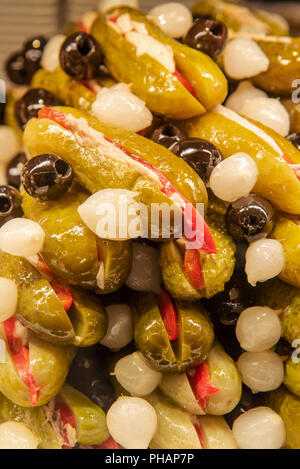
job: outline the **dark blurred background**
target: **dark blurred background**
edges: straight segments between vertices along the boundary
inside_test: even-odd
[[[84,12],[97,8],[101,0],[0,0],[0,78],[5,78],[3,64],[6,58],[14,51],[20,49],[24,40],[37,34],[41,34],[48,38],[60,31],[67,22],[78,22]],[[283,13],[293,25],[300,24],[300,0],[296,1],[281,1],[267,0],[263,2],[253,1],[244,2],[246,3],[268,9],[272,11]],[[158,4],[166,2],[166,0],[139,0],[140,7],[144,9],[149,9]],[[187,0],[178,3],[184,3],[188,6],[195,4],[197,0]]]

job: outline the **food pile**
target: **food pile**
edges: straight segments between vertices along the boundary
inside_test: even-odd
[[[148,12],[139,11],[137,1],[102,1],[98,12],[88,11],[79,24],[68,25],[62,33],[47,40],[42,36],[31,38],[5,63],[11,85],[5,105],[1,105],[0,146],[0,352],[0,448],[63,449],[259,449],[300,448],[300,367],[297,350],[300,344],[300,108],[297,102],[300,74],[300,38],[290,36],[288,26],[282,17],[233,2],[217,0],[200,0],[191,11],[181,3],[164,3]],[[155,219],[153,205],[172,210],[167,231],[162,211]],[[107,230],[112,212],[116,215],[112,229]],[[184,224],[185,231],[179,235],[178,228]],[[145,222],[142,207],[149,215]]]

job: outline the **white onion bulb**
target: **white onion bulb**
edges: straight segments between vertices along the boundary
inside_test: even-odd
[[[220,199],[228,202],[232,202],[244,196],[248,195],[256,184],[258,174],[258,170],[255,162],[247,153],[237,153],[224,160],[215,167],[212,172],[209,183],[211,189],[216,196]]]
[[[162,375],[163,374],[153,369],[149,366],[141,352],[135,352],[124,357],[117,362],[115,366],[114,371],[116,378],[123,388],[125,388],[128,392],[134,396],[145,396],[149,394],[161,383]]]
[[[281,323],[279,318],[275,311],[267,307],[256,306],[245,309],[239,316],[236,326],[236,336],[242,348],[247,351],[252,352],[262,352],[274,346],[279,340],[281,336]]]
[[[44,49],[41,61],[41,64],[44,69],[51,72],[55,70],[60,64],[59,57],[61,47],[66,38],[66,36],[62,34],[59,34],[52,37],[47,43]]]
[[[278,99],[273,99],[266,97],[257,97],[243,104],[240,113],[251,119],[255,120],[270,128],[278,133],[283,136],[287,136],[289,134],[290,126],[290,118],[288,112]]]
[[[38,439],[34,435],[30,429],[22,423],[11,421],[0,424],[0,449],[37,449],[38,443]]]
[[[105,336],[100,343],[113,351],[117,351],[129,344],[133,339],[133,327],[132,312],[130,307],[126,304],[115,304],[113,305],[106,306],[106,309],[108,317],[108,328]]]
[[[109,88],[102,88],[97,94],[96,99],[92,105],[92,113],[102,122],[120,127],[134,132],[138,132],[150,126],[153,118],[151,113],[144,102],[130,91],[128,86],[123,83],[120,83]]]
[[[239,358],[237,364],[242,376],[242,381],[251,389],[253,393],[271,391],[277,389],[282,384],[284,376],[284,368],[283,363],[278,354],[270,351],[263,352],[244,352]]]
[[[271,239],[261,239],[251,243],[246,252],[246,264],[245,269],[249,283],[253,286],[255,286],[257,282],[263,282],[279,275],[283,268],[285,263],[285,260],[283,248],[279,241]]]
[[[286,434],[284,422],[278,414],[268,407],[257,407],[246,412],[238,417],[234,422],[232,430],[236,441],[240,449],[279,449],[284,445]]]
[[[138,0],[100,0],[98,4],[98,9],[101,14],[103,14],[110,9],[114,7],[123,6],[128,6],[134,8],[138,8]]]
[[[9,254],[22,257],[28,257],[39,253],[42,249],[44,243],[45,235],[43,230],[39,224],[31,220],[24,218],[15,218],[10,220],[3,225],[0,230],[0,249]]]
[[[150,18],[161,28],[164,33],[173,38],[179,38],[184,36],[192,26],[193,20],[191,12],[185,5],[175,2],[169,2],[157,6],[151,9],[149,13]]]
[[[20,149],[20,145],[17,133],[14,129],[6,125],[0,125],[0,164],[6,164],[17,154]]]
[[[114,439],[122,446],[126,449],[147,449],[155,433],[157,426],[157,417],[154,409],[146,400],[136,397],[121,397],[112,405],[108,411],[106,420],[109,432]]]
[[[158,259],[158,253],[156,249],[145,244],[137,243],[132,242],[132,266],[130,274],[126,282],[126,285],[133,290],[138,291],[151,291],[157,294],[159,294],[161,290],[161,285],[162,279]]]
[[[11,280],[0,276],[0,296],[1,300],[0,305],[0,322],[5,321],[11,317],[16,313],[18,296],[18,292],[17,285]]]
[[[269,60],[262,50],[254,40],[239,38],[230,41],[225,48],[223,55],[225,73],[231,78],[239,80],[252,77],[268,70],[269,64]]]
[[[261,97],[267,97],[267,94],[263,91],[253,86],[250,81],[245,80],[245,81],[240,82],[236,89],[228,98],[226,102],[226,107],[238,113],[240,113],[243,106],[247,104],[256,98]]]

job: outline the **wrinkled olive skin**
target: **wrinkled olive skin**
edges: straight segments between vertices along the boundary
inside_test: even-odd
[[[89,446],[92,445],[99,445],[108,439],[110,435],[109,434],[106,423],[106,415],[100,407],[95,404],[86,396],[74,388],[67,384],[65,384],[59,393],[58,397],[64,400],[75,417],[76,429],[76,434],[78,443]]]
[[[283,211],[294,214],[300,214],[300,186],[299,181],[290,167],[283,159],[278,157],[278,153],[261,138],[251,131],[222,115],[215,112],[212,112],[186,122],[183,126],[189,137],[196,137],[205,139],[211,141],[222,153],[224,159],[238,152],[244,152],[250,155],[256,163],[259,172],[257,182],[254,188],[253,192],[260,195],[268,200],[277,208]],[[267,135],[271,136],[283,151],[293,163],[300,163],[300,153],[289,141],[270,129],[265,127],[255,121],[255,125],[264,131]]]
[[[235,2],[226,2],[219,0],[202,0],[197,2],[192,9],[193,16],[211,16],[216,19],[225,23],[228,28],[233,31],[238,32],[246,27],[246,30],[257,34],[260,32],[269,35],[284,35],[288,33],[288,30],[274,21],[267,11],[249,8],[243,5],[236,5]]]
[[[134,313],[134,338],[137,347],[157,370],[168,372],[179,372],[189,368],[198,364],[205,359],[213,341],[214,336],[212,324],[206,316],[204,311],[200,305],[195,306],[187,303],[174,303],[179,320],[179,334],[178,339],[171,344],[168,337],[158,306],[157,300],[155,296],[150,294],[136,294],[132,296],[132,305]]]
[[[168,117],[179,119],[184,119],[204,113],[206,109],[211,109],[225,99],[227,91],[227,84],[223,74],[213,60],[203,53],[190,48],[168,37],[149,19],[142,12],[125,7],[110,10],[109,15],[128,13],[132,20],[144,23],[150,35],[162,43],[171,47],[173,51],[177,69],[193,86],[197,99],[185,88],[177,78],[158,62],[146,54],[137,57],[135,47],[109,25],[105,17],[99,16],[94,23],[92,29],[92,34],[101,45],[106,57],[106,64],[113,77],[118,81],[132,84],[134,93],[146,102],[148,107],[157,114],[162,114]]]
[[[2,394],[0,394],[0,424],[8,421],[23,422],[34,434],[38,440],[38,449],[62,449],[61,444],[55,435],[50,425],[47,420],[43,410],[41,407],[33,408],[27,408],[19,406],[10,401]]]
[[[279,275],[280,279],[300,289],[300,226],[295,222],[284,217],[280,217],[277,222],[271,236],[271,238],[275,239],[281,243],[283,247],[285,259],[285,264],[283,269]]]
[[[257,294],[257,305],[268,306],[273,309],[282,309],[283,311],[280,316],[282,327],[282,337],[291,344],[295,340],[300,338],[300,297],[299,290],[287,284],[276,278],[269,281],[258,287]]]
[[[182,300],[193,301],[204,297],[209,298],[222,291],[226,282],[230,279],[234,268],[235,260],[234,256],[235,252],[235,246],[232,240],[228,235],[224,223],[224,218],[217,214],[211,213],[207,215],[206,220],[213,235],[217,249],[217,253],[206,255],[199,253],[201,263],[204,277],[205,287],[203,290],[199,291],[193,288],[188,279],[185,275],[183,267],[183,256],[178,252],[178,248],[175,241],[170,241],[161,245],[159,259],[163,280],[166,287],[174,298]]]
[[[47,279],[43,276],[25,259],[10,255],[0,251],[0,276],[13,280],[16,284],[18,288],[18,298],[17,311],[16,315],[21,322],[43,339],[47,341],[62,345],[71,344],[74,338],[74,331],[70,320],[62,305]]]
[[[59,391],[65,381],[69,367],[75,355],[76,351],[74,346],[59,347],[41,340],[33,334],[29,335],[29,353],[32,372],[37,386],[41,387],[37,406],[43,405],[50,401]],[[10,400],[14,403],[23,407],[31,407],[29,389],[19,376],[13,361],[2,325],[1,324],[0,329],[1,338],[6,342],[7,358],[7,363],[0,363],[0,391]]]
[[[290,449],[300,449],[300,398],[291,393],[286,389],[286,388],[282,387],[276,390],[271,392],[266,395],[266,401],[265,405],[271,407],[274,411],[278,413],[285,423],[286,435],[285,448]]]
[[[59,155],[70,163],[80,184],[92,193],[105,188],[117,188],[137,191],[140,195],[140,201],[148,205],[156,202],[167,201],[171,202],[153,183],[134,168],[123,162],[116,161],[104,155],[100,155],[92,144],[82,147],[71,132],[54,122],[47,119],[33,119],[27,124],[24,134],[24,144],[31,156],[44,153],[52,152]],[[84,117],[90,126],[100,132],[127,151],[150,163],[156,168],[164,173],[182,194],[192,203],[207,203],[207,193],[203,182],[189,165],[162,146],[133,132],[101,123],[95,118],[81,111],[71,108],[60,107],[55,109],[72,114],[75,118]]]
[[[68,311],[68,315],[72,323],[74,329],[75,335],[73,342],[74,345],[81,347],[89,347],[98,343],[105,335],[107,330],[108,322],[106,311],[102,304],[101,299],[92,293],[70,287],[70,289],[73,299],[73,303],[70,310]]]
[[[156,391],[145,398],[155,409],[157,416],[157,430],[149,446],[152,449],[202,449],[201,444],[194,426],[191,420],[190,414],[178,408],[162,396],[160,392]]]

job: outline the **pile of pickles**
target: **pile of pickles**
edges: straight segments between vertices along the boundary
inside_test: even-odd
[[[48,40],[41,36],[29,39],[5,64],[11,83],[6,104],[0,104],[0,353],[0,448],[61,449],[300,449],[300,365],[297,351],[300,344],[300,108],[296,95],[300,80],[300,38],[290,36],[285,19],[261,10],[253,10],[236,1],[201,0],[190,10],[180,3],[165,3],[147,12],[139,10],[136,1],[101,2],[98,11],[87,12],[78,24],[67,25],[62,33]],[[176,217],[171,218],[167,237],[159,218],[155,234],[132,236],[118,225],[115,234],[103,235],[102,202],[116,207],[121,201],[131,204],[176,206],[179,218],[192,228],[200,229],[202,242],[190,248],[191,235],[176,236]]]

